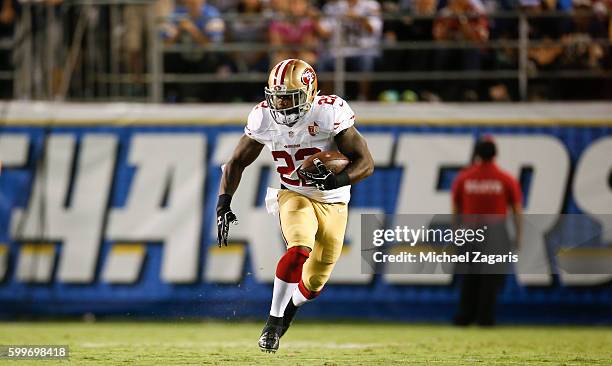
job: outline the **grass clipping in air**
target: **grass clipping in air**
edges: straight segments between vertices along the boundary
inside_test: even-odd
[[[612,329],[604,327],[500,327],[488,329],[478,328],[453,328],[448,326],[368,323],[296,323],[282,340],[280,350],[275,354],[261,353],[256,344],[263,324],[256,323],[186,322],[176,323],[116,322],[81,323],[71,322],[52,322],[14,323],[0,323],[0,344],[66,344],[70,346],[70,361],[15,361],[14,365],[116,365],[120,364],[141,365],[328,365],[475,365],[610,365],[612,361]]]

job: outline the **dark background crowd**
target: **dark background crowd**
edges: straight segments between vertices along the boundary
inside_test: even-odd
[[[576,100],[607,99],[611,97],[610,12],[612,5],[610,0],[412,0],[387,1],[365,0],[333,0],[317,2],[302,0],[156,0],[153,7],[157,36],[164,48],[163,72],[176,78],[165,82],[163,99],[168,102],[209,102],[254,101],[262,98],[262,80],[235,79],[231,76],[263,75],[277,62],[286,58],[300,58],[312,64],[322,78],[320,85],[324,93],[331,93],[338,57],[342,57],[347,75],[347,97],[358,100],[409,101],[511,101],[521,99],[517,69],[524,70],[529,80],[528,94],[521,97],[527,100]],[[119,26],[111,30],[108,11],[96,12],[98,28],[95,41],[104,49],[119,47],[121,57],[120,72],[131,76],[127,93],[136,96],[146,93],[146,75],[151,69],[147,48],[148,22],[145,7],[141,3],[121,5]],[[23,4],[14,0],[0,0],[0,40],[12,41],[13,46],[0,47],[0,70],[10,71],[20,62],[13,48],[23,37],[19,30],[20,15]],[[42,0],[43,10],[33,13],[33,29],[48,30],[46,12],[52,9],[61,30],[52,47],[70,44],[76,25],[77,8],[69,8],[60,0]],[[527,21],[525,31],[530,43],[522,59],[519,44],[521,29],[518,14],[525,14]],[[0,80],[0,98],[14,97],[14,83],[4,75]],[[57,74],[45,77],[61,79],[63,60],[56,60]],[[212,79],[195,82],[187,75],[211,75]],[[99,52],[96,57],[108,58],[108,52]],[[67,52],[55,52],[58,58],[66,57]],[[76,60],[85,63],[87,54]]]

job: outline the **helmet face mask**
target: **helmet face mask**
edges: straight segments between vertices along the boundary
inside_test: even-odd
[[[307,99],[306,93],[302,90],[296,90],[284,92],[274,92],[265,87],[265,92],[266,100],[271,112],[272,116],[276,123],[291,126],[299,121],[309,110],[311,106]]]
[[[268,81],[268,85],[265,89],[265,97],[271,114],[275,122],[282,125],[292,126],[301,120],[308,112],[317,93],[317,79],[313,69],[306,62],[296,59],[289,59],[280,62],[272,69]]]

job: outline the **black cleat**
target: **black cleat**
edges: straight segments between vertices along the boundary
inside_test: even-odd
[[[280,344],[280,340],[282,329],[282,324],[283,318],[275,317],[270,315],[263,329],[260,337],[258,343],[259,347],[262,352],[275,353],[278,349]]]
[[[286,332],[290,326],[295,315],[297,311],[298,307],[294,305],[292,300],[290,300],[286,308],[285,307],[284,315],[282,319],[282,327],[280,335],[281,338]]]

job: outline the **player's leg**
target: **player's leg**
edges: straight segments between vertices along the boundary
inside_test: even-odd
[[[273,299],[270,314],[281,318],[288,302],[302,275],[302,267],[314,246],[315,238],[318,228],[317,218],[311,200],[304,196],[287,190],[280,190],[279,195],[279,215],[282,235],[287,247],[287,252],[278,262],[275,279],[276,296],[273,295]]]
[[[293,293],[292,298],[284,312],[284,323],[285,331],[289,327],[294,316],[298,308],[306,302],[316,298],[328,280],[335,265],[341,254],[348,215],[346,204],[326,204],[314,202],[313,204],[319,225],[314,247],[309,257],[304,264],[301,280]]]
[[[283,322],[284,311],[290,301],[293,291],[297,286],[302,274],[302,268],[310,253],[313,248],[318,227],[317,220],[311,201],[304,196],[287,190],[281,190],[278,195],[281,230],[288,249],[286,253],[280,258],[276,270],[270,314],[259,341],[260,348],[265,351],[274,352],[278,348],[280,336],[284,333]]]

